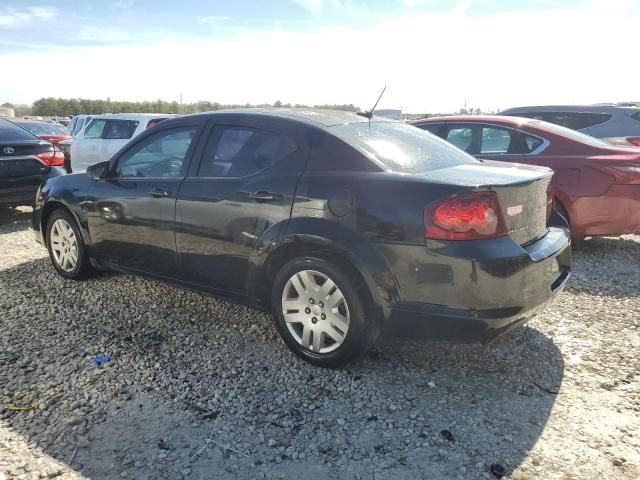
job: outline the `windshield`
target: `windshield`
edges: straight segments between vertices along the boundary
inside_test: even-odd
[[[609,147],[610,145],[603,141],[591,136],[575,130],[570,129],[566,127],[551,123],[539,120],[533,120],[528,123],[534,125],[541,126],[553,132],[566,137],[572,140],[595,147]]]
[[[331,127],[331,132],[346,142],[359,146],[363,149],[387,170],[400,173],[420,173],[443,168],[466,164],[478,163],[478,160],[436,136],[424,130],[406,124],[393,122],[365,122],[353,123]]]
[[[61,125],[57,124],[41,123],[32,123],[28,122],[22,123],[17,122],[17,124],[26,129],[32,133],[36,135],[67,135],[67,131],[65,127]]]

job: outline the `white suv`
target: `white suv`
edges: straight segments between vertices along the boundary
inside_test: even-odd
[[[176,116],[169,114],[154,114],[132,113],[130,114],[115,114],[95,115],[84,129],[78,132],[70,147],[70,159],[71,171],[75,172],[84,171],[89,166],[98,162],[108,159],[131,139],[146,129],[164,120]]]

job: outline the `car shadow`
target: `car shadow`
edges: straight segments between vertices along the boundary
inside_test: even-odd
[[[0,234],[7,233],[11,233],[28,229],[31,225],[31,221],[32,209],[29,207],[25,207],[11,208],[0,206]]]
[[[493,463],[509,473],[519,466],[541,435],[562,384],[564,369],[562,354],[551,339],[534,328],[522,327],[487,347],[398,340],[382,345],[342,370],[317,369],[296,358],[282,345],[267,314],[154,282],[125,275],[99,275],[84,283],[61,280],[45,258],[0,271],[0,288],[3,292],[3,326],[0,333],[0,428],[17,434],[33,452],[88,477],[168,478],[203,478],[215,473],[220,478],[255,478],[260,474],[288,479],[310,473],[320,478],[373,478],[476,478],[487,473]],[[99,366],[91,360],[96,354],[107,354],[111,361]]]

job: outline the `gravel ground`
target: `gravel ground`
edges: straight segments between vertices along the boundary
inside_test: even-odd
[[[244,307],[126,275],[100,274],[82,284],[64,280],[54,273],[43,247],[37,246],[29,229],[29,212],[0,212],[0,478],[290,478],[407,479],[430,478],[491,479],[504,468],[505,478],[586,479],[640,479],[640,236],[587,240],[575,249],[574,276],[569,287],[544,314],[488,347],[399,341],[381,345],[360,361],[339,372],[311,367],[287,352],[267,315]],[[112,360],[99,368],[91,359],[95,354],[109,355]]]

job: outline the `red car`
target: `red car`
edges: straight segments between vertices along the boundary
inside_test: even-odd
[[[13,123],[22,127],[41,139],[53,144],[56,145],[61,141],[71,139],[73,138],[68,132],[63,125],[44,121],[24,119],[10,119]]]
[[[587,236],[640,233],[640,148],[614,146],[582,133],[557,125],[533,119],[503,116],[451,116],[430,118],[413,122],[416,127],[430,131],[478,158],[547,166],[554,170],[553,190],[556,207],[569,221],[573,238],[581,238]]]

